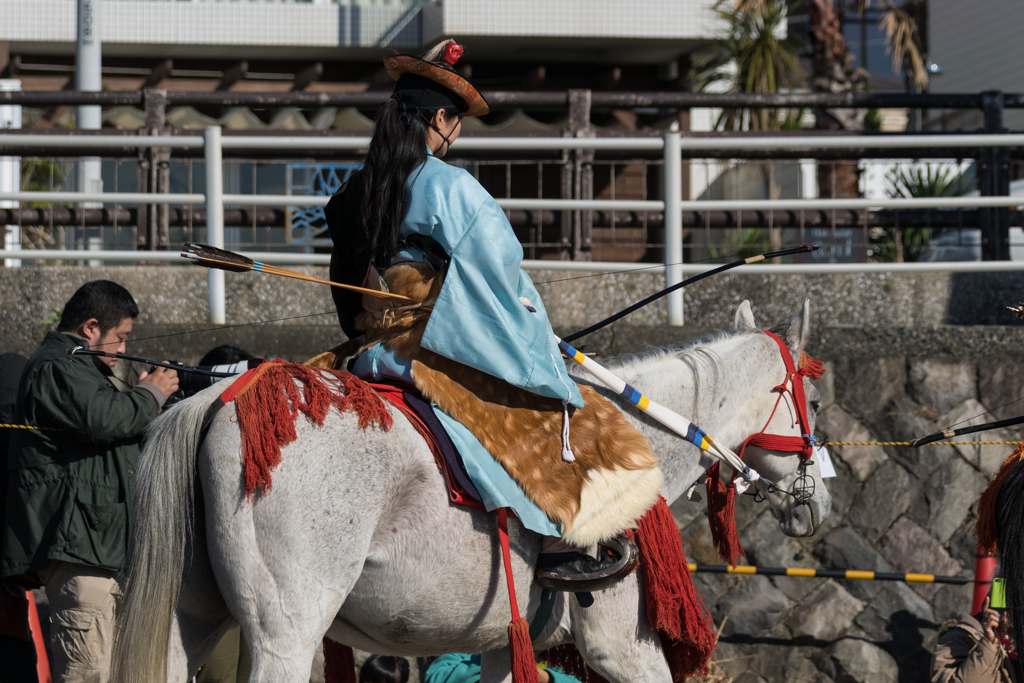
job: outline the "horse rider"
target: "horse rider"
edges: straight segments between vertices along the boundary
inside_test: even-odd
[[[459,136],[463,117],[485,115],[490,109],[481,94],[453,68],[463,50],[455,41],[444,41],[421,57],[398,55],[385,58],[385,67],[396,82],[394,92],[379,112],[363,167],[353,173],[325,210],[333,245],[330,274],[333,281],[359,286],[377,278],[377,271],[403,261],[427,262],[437,270],[446,268],[443,288],[433,306],[420,346],[539,396],[562,400],[563,406],[581,408],[584,402],[575,383],[568,376],[540,297],[529,277],[520,267],[524,252],[503,210],[471,174],[441,160]],[[538,568],[570,574],[597,572],[610,562],[609,558],[597,559],[561,540],[558,528],[542,512],[514,507],[523,525],[546,536]],[[360,378],[377,381],[391,379],[411,383],[410,362],[379,343],[361,354],[349,367]],[[341,327],[350,339],[360,335],[355,319],[364,310],[361,294],[332,289]],[[460,424],[438,410],[438,416],[462,455],[487,454],[480,442]],[[522,492],[508,491],[508,495],[523,497]]]

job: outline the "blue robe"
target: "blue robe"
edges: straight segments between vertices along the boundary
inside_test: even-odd
[[[528,275],[520,267],[524,252],[505,215],[496,202],[470,173],[430,156],[422,167],[411,174],[407,186],[409,209],[399,231],[403,237],[414,232],[434,238],[452,258],[442,290],[428,322],[421,345],[431,351],[484,372],[533,393],[569,401],[579,409],[584,404],[578,389],[568,377],[541,299]],[[531,312],[520,298],[528,299],[535,312]],[[402,256],[415,257],[411,252]]]
[[[542,396],[565,400],[580,409],[584,403],[577,387],[567,374],[542,302],[530,278],[520,267],[524,253],[505,215],[496,202],[471,174],[431,156],[410,176],[407,185],[408,211],[399,231],[402,237],[416,233],[434,238],[452,258],[443,287],[430,317],[421,343],[421,347],[504,380],[517,387]],[[465,427],[435,407],[434,409],[462,456],[487,509],[510,507],[526,527],[544,535],[561,536],[561,528],[543,513]],[[411,382],[410,365],[380,344],[365,352],[352,368],[356,375],[369,379],[396,378]],[[418,250],[410,248],[399,253],[401,258],[424,260]],[[521,300],[529,300],[530,309]]]

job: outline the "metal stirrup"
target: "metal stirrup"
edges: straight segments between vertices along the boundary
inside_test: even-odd
[[[589,592],[607,589],[622,580],[634,570],[639,561],[639,552],[635,540],[625,535],[619,535],[600,544],[619,555],[619,560],[609,567],[597,572],[582,574],[568,574],[546,571],[536,572],[535,581],[541,587],[556,591],[569,592]]]

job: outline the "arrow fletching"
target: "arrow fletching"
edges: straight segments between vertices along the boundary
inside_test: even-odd
[[[194,262],[195,264],[232,272],[245,272],[253,269],[256,262],[240,254],[217,248],[212,246],[195,243],[190,243],[183,246],[181,256]]]

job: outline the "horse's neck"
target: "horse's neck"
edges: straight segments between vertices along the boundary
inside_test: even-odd
[[[722,392],[728,389],[728,357],[736,349],[729,339],[691,350],[681,357],[675,353],[636,362],[627,360],[622,367],[612,368],[615,373],[650,399],[682,415],[714,438],[727,438],[735,429],[735,418],[722,408]],[[652,448],[658,459],[665,478],[663,493],[670,504],[683,493],[715,461],[681,437],[641,414],[636,408],[620,400],[619,404],[629,421],[650,440]]]

